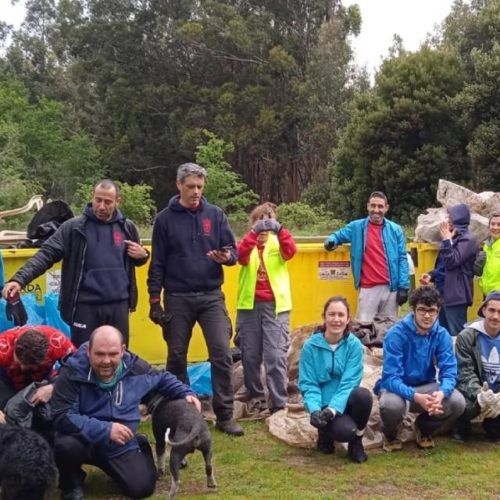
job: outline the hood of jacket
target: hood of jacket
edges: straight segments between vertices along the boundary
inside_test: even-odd
[[[459,204],[448,208],[448,212],[451,220],[455,228],[460,232],[465,232],[468,228],[470,221],[471,217],[469,207],[465,204]]]

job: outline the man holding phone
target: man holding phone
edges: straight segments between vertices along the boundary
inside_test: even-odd
[[[142,247],[136,226],[122,215],[118,208],[121,200],[119,186],[111,180],[105,179],[97,182],[93,189],[92,201],[88,203],[82,215],[70,219],[62,224],[51,238],[45,241],[38,252],[3,286],[3,296],[8,301],[19,295],[20,290],[34,279],[41,275],[62,259],[61,283],[59,306],[62,318],[70,325],[72,342],[77,348],[88,340],[92,331],[103,325],[112,325],[121,331],[127,346],[129,341],[129,311],[134,311],[137,303],[137,290],[135,274],[135,267],[147,263],[149,252]]]
[[[217,418],[216,428],[228,434],[238,436],[243,434],[243,430],[233,418],[234,393],[232,379],[232,358],[230,349],[231,325],[221,287],[224,277],[222,265],[232,266],[236,264],[237,258],[235,239],[222,208],[209,203],[202,195],[206,177],[206,170],[195,163],[185,163],[178,168],[176,185],[179,193],[170,200],[168,206],[157,215],[154,225],[152,239],[152,258],[149,270],[148,287],[150,298],[150,320],[163,327],[163,335],[168,347],[166,369],[185,383],[189,383],[187,372],[187,353],[193,327],[196,322],[200,324],[208,349],[211,368],[213,391],[213,408]],[[160,300],[163,290],[163,308]]]

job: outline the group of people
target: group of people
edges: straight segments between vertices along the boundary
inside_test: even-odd
[[[18,325],[27,321],[20,296],[21,289],[56,263],[62,261],[59,306],[62,318],[71,326],[71,341],[51,327],[21,327],[3,333],[0,338],[11,342],[9,356],[0,361],[0,377],[6,388],[0,384],[1,409],[0,420],[15,424],[11,414],[37,415],[42,398],[55,432],[49,438],[53,444],[63,499],[83,499],[84,463],[96,464],[118,482],[126,494],[135,498],[150,495],[154,489],[155,475],[151,450],[146,438],[136,433],[139,422],[139,404],[152,390],[172,399],[184,397],[201,411],[201,405],[189,386],[187,371],[187,353],[194,323],[199,322],[208,348],[213,388],[213,405],[217,429],[232,436],[243,436],[244,430],[233,417],[234,392],[232,379],[231,324],[222,290],[223,267],[241,263],[238,294],[237,338],[240,344],[249,397],[264,399],[264,390],[260,377],[260,366],[265,365],[270,396],[269,411],[274,412],[284,408],[287,400],[286,354],[289,341],[289,316],[292,305],[287,262],[297,251],[292,235],[277,222],[275,205],[269,202],[256,207],[250,215],[249,231],[237,245],[223,210],[207,201],[202,195],[206,178],[206,170],[195,163],[185,163],[178,168],[176,185],[179,192],[157,216],[154,223],[151,254],[142,246],[136,226],[121,214],[119,207],[121,199],[118,185],[109,179],[96,182],[91,200],[82,215],[64,222],[30,259],[5,283],[2,291],[10,315]],[[168,349],[166,372],[157,373],[144,361],[129,352],[129,312],[135,309],[137,302],[135,268],[149,261],[148,283],[150,319],[161,327]],[[10,375],[22,372],[22,381],[16,386]],[[30,344],[29,354],[19,349],[24,343]],[[52,348],[56,336],[59,349]],[[32,382],[41,385],[30,389]]]
[[[179,192],[155,218],[151,254],[142,246],[136,226],[119,212],[120,188],[111,180],[98,181],[84,213],[65,222],[2,288],[12,318],[23,318],[20,289],[62,259],[60,311],[71,330],[71,341],[50,327],[22,327],[0,334],[0,420],[21,425],[49,419],[56,433],[49,435],[60,472],[60,486],[64,499],[82,499],[85,463],[97,465],[118,482],[128,496],[145,497],[154,491],[155,477],[151,448],[145,437],[137,433],[140,401],[153,391],[172,399],[184,398],[200,410],[202,406],[189,386],[186,356],[195,322],[199,322],[209,351],[216,429],[233,436],[243,436],[244,430],[233,417],[234,392],[232,380],[231,325],[222,290],[223,267],[240,263],[235,342],[240,346],[247,397],[258,400],[273,413],[285,408],[287,400],[287,355],[292,304],[287,262],[297,253],[292,234],[278,222],[275,204],[265,203],[251,211],[248,231],[237,244],[223,210],[203,198],[206,170],[193,162],[178,167],[176,185]],[[443,239],[435,269],[421,279],[437,286],[423,285],[410,295],[411,312],[388,332],[384,340],[384,369],[377,387],[387,449],[399,448],[397,429],[408,407],[416,412],[420,446],[433,446],[432,437],[439,427],[456,420],[455,436],[465,439],[470,431],[470,419],[484,412],[487,435],[496,440],[498,419],[496,396],[500,377],[497,338],[500,328],[500,296],[489,294],[479,312],[483,318],[468,326],[458,337],[455,358],[451,336],[461,331],[466,319],[456,306],[467,307],[472,301],[472,267],[481,268],[483,285],[500,290],[497,240],[500,232],[499,214],[490,219],[491,239],[477,257],[467,228],[470,217],[466,205],[450,208],[448,221],[440,228]],[[348,442],[348,456],[357,463],[368,459],[361,440],[372,408],[372,394],[360,386],[363,369],[363,347],[349,329],[350,313],[346,299],[333,296],[324,306],[322,327],[306,341],[300,359],[299,384],[312,425],[318,428],[318,448],[325,453],[334,452],[334,441]],[[385,217],[389,207],[385,193],[373,192],[367,203],[368,218],[353,221],[327,238],[324,248],[329,251],[344,243],[351,243],[351,266],[358,295],[357,318],[368,323],[379,313],[397,319],[398,308],[408,300],[410,285],[406,243],[402,228]],[[138,304],[135,268],[149,261],[148,286],[151,321],[161,326],[168,349],[166,372],[156,372],[148,363],[129,352],[129,313]],[[262,364],[266,371],[267,401],[260,375]]]
[[[420,281],[421,286],[409,294],[408,264],[404,234],[401,227],[384,217],[389,207],[385,193],[375,192],[370,195],[367,206],[368,217],[351,222],[325,239],[324,247],[329,252],[344,243],[350,243],[351,266],[358,295],[357,319],[364,322],[372,322],[376,315],[390,316],[396,321],[384,336],[382,374],[373,391],[379,399],[380,414],[384,436],[384,450],[400,450],[403,445],[397,434],[407,411],[418,414],[415,422],[416,442],[422,449],[435,447],[433,436],[441,430],[452,430],[454,439],[463,442],[470,436],[472,419],[481,415],[487,438],[494,442],[500,442],[500,281],[500,213],[493,213],[489,219],[490,237],[479,251],[474,235],[469,231],[470,211],[465,203],[450,207],[447,218],[440,225],[441,242],[434,269],[422,275]],[[335,441],[348,442],[348,455],[355,463],[367,460],[361,438],[367,424],[373,402],[371,394],[360,386],[363,370],[362,344],[350,330],[349,306],[343,297],[337,296],[326,301],[323,312],[323,325],[305,342],[301,355],[299,371],[299,384],[312,425],[318,428],[318,449],[325,453],[333,453]],[[467,310],[473,301],[473,274],[481,276],[479,283],[484,295],[484,301],[478,311],[479,319],[467,325]],[[409,299],[411,312],[397,322],[397,309]]]

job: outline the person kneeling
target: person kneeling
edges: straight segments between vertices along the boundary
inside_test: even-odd
[[[434,287],[426,285],[418,288],[411,293],[409,301],[412,311],[387,332],[383,342],[383,363],[382,376],[375,385],[374,392],[379,395],[380,412],[385,440],[383,448],[387,451],[401,450],[402,446],[401,442],[397,437],[398,428],[409,406],[409,411],[419,414],[415,423],[417,445],[421,448],[431,448],[435,446],[432,436],[440,427],[452,424],[463,412],[465,404],[462,394],[455,389],[457,374],[457,364],[453,351],[451,336],[437,321],[441,305],[441,298],[439,293]]]
[[[499,359],[500,347],[500,291],[490,292],[477,312],[481,318],[471,323],[458,335],[455,347],[458,364],[458,381],[457,388],[464,395],[466,402],[465,411],[459,419],[453,437],[456,441],[465,442],[471,433],[471,420],[479,415],[483,417],[483,428],[489,441],[500,443],[500,363]]]
[[[348,443],[348,455],[352,461],[359,463],[366,461],[367,457],[362,444],[362,438],[372,407],[372,395],[367,389],[359,387],[363,372],[363,347],[358,338],[348,331],[350,318],[348,303],[345,298],[338,296],[329,299],[324,306],[323,315],[324,325],[305,341],[301,354],[299,368],[299,386],[302,393],[306,409],[310,414],[310,423],[318,429],[318,450],[324,453],[334,453],[334,441]]]

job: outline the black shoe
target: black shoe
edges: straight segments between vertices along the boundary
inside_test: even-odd
[[[333,441],[329,442],[324,441],[318,439],[317,444],[317,450],[324,454],[333,454],[335,450]]]
[[[348,444],[348,456],[353,462],[360,463],[367,461],[368,457],[364,449],[362,441],[362,436],[355,436]]]
[[[469,436],[469,434],[464,432],[459,429],[457,429],[453,431],[452,436],[451,435],[452,439],[453,440],[459,443],[464,443],[468,440]]]
[[[84,496],[83,489],[80,487],[76,487],[70,490],[66,490],[62,491],[61,498],[63,500],[84,500]]]
[[[499,424],[496,419],[485,418],[483,421],[482,426],[486,434],[487,439],[494,443],[500,443],[500,431]]]
[[[227,420],[217,420],[215,426],[219,430],[229,435],[236,436],[240,436],[244,435],[244,431],[242,427],[233,419]]]

